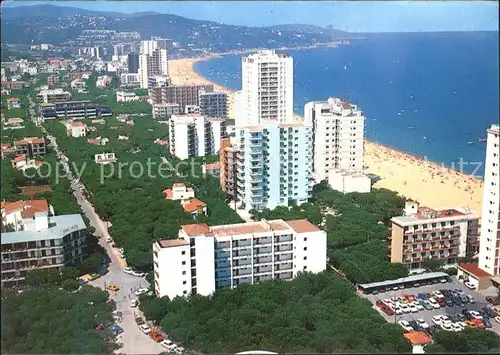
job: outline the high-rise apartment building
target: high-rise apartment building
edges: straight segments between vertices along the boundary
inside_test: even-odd
[[[185,112],[186,106],[199,106],[200,93],[206,93],[213,92],[214,88],[212,84],[202,85],[192,85],[165,85],[158,87],[153,87],[148,89],[149,101],[153,104],[160,104],[175,103],[179,105],[180,112]]]
[[[199,96],[199,103],[200,113],[208,117],[227,117],[228,112],[228,105],[227,94],[222,92],[202,92]]]
[[[139,54],[137,53],[129,53],[127,56],[128,73],[139,73]]]
[[[185,115],[172,115],[169,120],[169,137],[170,143],[169,145],[170,153],[180,159],[187,159],[191,157],[201,157],[207,155],[213,155],[219,153],[221,139],[225,131],[225,119],[219,118],[207,118],[198,114],[189,114]]]
[[[259,126],[249,126],[236,129],[236,144],[238,148],[236,171],[236,191],[237,199],[242,209],[249,210],[253,209],[260,210],[267,208],[273,209],[278,206],[287,206],[293,204],[300,204],[306,202],[311,195],[313,185],[312,170],[312,127],[297,123],[279,124],[277,120],[270,120]]]
[[[479,218],[476,213],[465,208],[460,207],[448,208],[437,210],[426,207],[420,207],[418,203],[413,201],[407,201],[405,207],[405,215],[392,218],[391,253],[391,262],[395,262],[407,264],[409,268],[414,269],[422,268],[422,263],[427,259],[439,260],[445,265],[453,265],[457,263],[459,257],[471,257],[477,254],[479,243]]]
[[[238,151],[235,146],[232,145],[229,137],[221,139],[221,144],[219,153],[219,157],[220,171],[219,176],[221,189],[231,196],[234,196],[234,187],[236,183],[235,176],[236,178],[237,159],[237,155]]]
[[[313,162],[314,178],[316,183],[329,179],[330,172],[339,169],[349,172],[362,172],[364,164],[364,126],[365,118],[363,112],[354,105],[336,98],[330,98],[326,101],[314,101],[306,104],[304,110],[304,123],[313,127],[313,153],[314,157]]]
[[[168,58],[166,49],[160,47],[157,41],[151,40],[149,41],[141,41],[140,47],[139,64],[140,86],[142,88],[148,88],[148,79],[149,77],[157,74],[168,75]]]
[[[272,279],[291,280],[301,272],[319,273],[326,269],[327,254],[326,232],[321,230],[307,220],[294,220],[290,221],[276,220],[269,221],[264,220],[257,222],[215,226],[210,227],[206,224],[183,225],[179,233],[179,239],[158,241],[153,244],[154,273],[155,277],[154,289],[158,297],[168,296],[171,300],[177,296],[186,296],[190,294],[210,295],[217,289],[261,282]]]
[[[500,129],[500,125],[492,125],[487,131],[486,153],[484,179],[483,205],[481,225],[481,236],[478,267],[493,276],[500,276],[500,176],[500,161],[499,157],[500,149],[500,143],[499,139]]]
[[[280,123],[287,123],[293,121],[293,59],[286,54],[276,53],[275,51],[265,50],[250,55],[242,59],[242,89],[238,96],[237,105],[236,126],[257,125],[261,124],[266,120],[276,120]]]

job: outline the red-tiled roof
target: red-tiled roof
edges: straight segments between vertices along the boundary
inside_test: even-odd
[[[16,163],[23,161],[26,159],[25,155],[20,155],[16,156],[13,160],[10,161],[15,164]]]
[[[483,270],[478,267],[478,264],[472,263],[468,263],[466,264],[459,264],[457,268],[461,269],[467,273],[479,278],[482,277],[490,277],[493,275],[491,275],[487,272]]]
[[[163,192],[164,196],[165,194],[167,198],[172,199],[173,195],[172,189],[165,189]]]
[[[88,143],[93,144],[95,144],[99,145],[100,143],[100,139],[94,138],[89,138],[88,141]]]
[[[24,206],[24,201],[20,200],[21,201],[11,202],[5,202],[2,207],[3,210],[4,208],[4,213],[8,214],[14,212],[18,210],[22,210]]]
[[[34,144],[45,143],[45,142],[44,138],[32,137],[27,137],[23,139],[15,142],[16,145],[30,144]]]
[[[78,121],[72,121],[71,123],[70,121],[70,126],[75,127],[86,127],[86,124],[82,122]]]
[[[203,208],[207,206],[208,205],[204,202],[196,198],[192,198],[189,202],[183,205],[184,210],[191,213],[196,211],[199,208]]]
[[[210,229],[207,223],[199,223],[199,224],[183,225],[182,224],[182,228],[185,232],[187,235],[192,236],[210,233]]]
[[[20,99],[15,97],[10,97],[12,98],[7,98],[7,101],[10,102],[20,101]]]
[[[21,212],[21,216],[24,218],[34,217],[35,213],[44,212],[48,212],[49,208],[48,204],[46,200],[28,200],[30,201],[26,201],[25,208],[25,210]]]
[[[413,345],[422,345],[427,344],[432,342],[432,338],[431,338],[425,333],[421,331],[411,331],[409,332],[404,334],[404,337],[409,340],[412,344]]]
[[[220,163],[213,163],[211,164],[204,164],[205,169],[213,170],[217,170],[220,169]]]

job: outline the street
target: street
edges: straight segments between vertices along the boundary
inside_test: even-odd
[[[160,344],[155,342],[150,338],[139,330],[134,318],[134,313],[139,313],[139,308],[130,308],[130,300],[138,298],[132,292],[140,287],[147,288],[150,286],[144,277],[139,277],[127,274],[122,270],[127,266],[124,260],[120,257],[117,249],[111,247],[111,243],[106,243],[106,238],[110,237],[106,225],[96,213],[93,207],[85,197],[81,190],[72,176],[67,162],[63,162],[64,169],[71,182],[71,186],[75,197],[83,212],[90,221],[90,223],[96,230],[96,235],[100,237],[99,244],[105,248],[109,256],[111,261],[109,265],[107,274],[91,282],[91,285],[104,289],[108,285],[112,283],[116,284],[119,288],[117,292],[108,291],[110,294],[110,298],[116,302],[116,309],[122,312],[123,316],[122,320],[118,325],[123,328],[124,332],[117,337],[117,342],[122,344],[122,347],[116,351],[116,353],[137,354],[157,354],[166,350]],[[56,139],[52,136],[41,126],[41,128],[47,136],[55,150],[59,159],[61,154],[57,145]]]

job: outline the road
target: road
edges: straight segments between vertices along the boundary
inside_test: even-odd
[[[111,243],[106,243],[106,238],[110,236],[106,225],[97,214],[91,204],[85,197],[81,190],[73,178],[67,162],[62,162],[67,175],[71,182],[73,193],[83,212],[90,221],[90,223],[96,230],[96,235],[100,237],[99,244],[105,248],[111,260],[107,274],[89,283],[92,285],[104,289],[111,283],[116,284],[120,289],[116,292],[107,291],[110,293],[110,298],[116,302],[117,310],[121,311],[123,315],[122,321],[118,324],[123,328],[124,332],[117,337],[118,341],[123,346],[116,352],[128,354],[157,354],[166,350],[159,344],[155,342],[139,330],[134,318],[135,312],[139,313],[139,310],[130,307],[130,300],[136,298],[132,291],[142,287],[148,288],[149,284],[144,277],[139,277],[126,274],[123,270],[126,266],[125,261],[120,257],[117,249],[111,247]],[[49,134],[44,127],[40,126],[53,146],[59,159],[62,157],[55,138]]]

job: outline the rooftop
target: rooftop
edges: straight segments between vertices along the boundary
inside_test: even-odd
[[[49,206],[47,200],[43,199],[44,200],[21,200],[13,202],[2,202],[1,208],[3,213],[8,214],[21,210],[21,215],[23,218],[30,217],[34,217],[35,213],[42,212],[49,212]]]
[[[34,144],[36,144],[45,143],[45,142],[44,138],[32,137],[27,137],[21,140],[15,141],[15,145]]]
[[[478,267],[478,264],[474,263],[468,263],[464,264],[459,264],[458,267],[460,269],[479,278],[484,277],[490,277],[493,275],[491,275],[487,272],[483,270]]]
[[[172,240],[164,240],[158,241],[158,243],[161,248],[165,248],[172,247],[189,245],[189,242],[188,242],[183,239],[174,239]]]
[[[68,124],[72,127],[86,127],[86,124],[82,122],[78,121],[73,121]]]
[[[300,220],[296,220],[286,221],[285,223],[289,225],[296,233],[304,233],[320,231],[320,229],[315,225],[306,219],[302,219]]]
[[[183,209],[186,211],[191,213],[197,211],[198,208],[203,208],[207,206],[208,205],[204,202],[196,198],[192,198],[189,202],[183,205]]]
[[[210,171],[210,169],[215,170],[220,169],[220,163],[213,163],[211,164],[204,164],[205,169],[209,169]]]
[[[425,332],[419,331],[411,331],[409,332],[404,334],[404,337],[409,340],[412,344],[413,345],[422,345],[427,344],[432,342],[432,338],[429,337]]]
[[[432,272],[430,273],[420,274],[392,280],[362,284],[358,284],[358,287],[365,289],[369,289],[379,287],[385,287],[394,285],[398,285],[410,282],[416,282],[436,278],[447,278],[450,276],[443,272]]]
[[[500,134],[500,125],[497,125],[493,124],[488,130],[487,128],[487,132],[495,134]]]
[[[402,216],[398,216],[391,219],[394,223],[399,224],[409,224],[439,219],[466,220],[464,219],[478,218],[477,214],[471,210],[462,207],[458,207],[438,209],[434,209],[427,207],[423,206],[418,208],[418,212],[414,215]]]
[[[59,239],[72,232],[86,229],[86,227],[82,217],[78,214],[72,214],[70,215],[66,215],[49,217],[49,228],[41,231],[21,231],[2,233],[2,245],[14,243],[26,242],[53,239]]]

